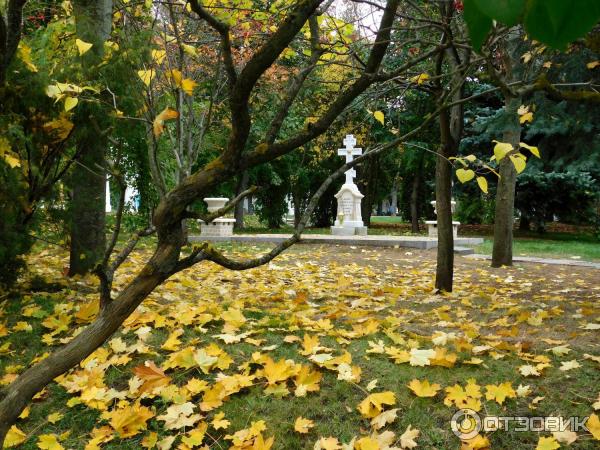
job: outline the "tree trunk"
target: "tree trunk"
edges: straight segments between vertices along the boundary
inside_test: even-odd
[[[103,171],[104,163],[104,150],[103,143],[89,130],[83,130],[86,136],[79,138],[77,145],[83,148],[78,163],[74,168],[71,179],[73,191],[71,206],[71,234],[69,276],[84,274],[92,270],[103,257],[106,245],[105,228],[106,177]]]
[[[491,267],[500,267],[504,265],[508,266],[512,265],[513,228],[514,224],[514,205],[516,181],[516,171],[512,162],[507,155],[499,163],[500,168],[499,172],[500,176],[496,196],[494,230],[494,238]],[[521,102],[521,98],[510,98],[506,100],[505,107],[507,114],[513,118],[507,126],[503,134],[503,142],[511,143],[516,148],[518,148],[520,137],[520,125],[518,119],[517,110]]]
[[[530,219],[524,214],[522,212],[519,221],[519,230],[524,231],[530,231],[531,227],[531,224]]]
[[[71,238],[69,275],[83,274],[91,271],[102,258],[106,247],[105,224],[106,176],[104,171],[105,163],[106,140],[90,125],[90,118],[94,119],[98,124],[102,124],[104,115],[100,106],[93,104],[88,105],[80,105],[77,110],[76,124],[78,132],[76,145],[80,156],[78,162],[74,167],[71,180],[73,193],[71,208]],[[76,22],[76,33],[80,39],[93,44],[92,49],[83,56],[83,65],[86,76],[92,80],[97,69],[96,65],[102,60],[104,42],[109,38],[112,24],[112,0],[78,0],[73,3]]]
[[[391,198],[390,208],[391,216],[393,217],[397,216],[398,206],[398,183],[399,181],[397,175],[394,179],[394,181],[392,186],[392,190],[390,194]]]
[[[361,205],[361,214],[365,226],[370,226],[370,221],[375,200],[375,196],[377,184],[378,160],[379,160],[378,156],[375,156],[363,164],[359,184],[359,188],[364,196]]]
[[[244,230],[244,201],[242,200],[236,204],[234,212],[234,217],[236,220],[234,227],[237,230]],[[239,180],[236,191],[236,196],[239,195],[248,188],[249,179],[249,175],[248,171],[244,171],[242,175]]]
[[[451,208],[451,187],[452,167],[446,158],[453,156],[450,145],[446,144],[441,146],[436,161],[436,200],[438,241],[437,248],[437,260],[435,286],[438,291],[451,292],[453,287],[453,275],[454,249]]]
[[[419,220],[418,195],[420,184],[420,175],[417,171],[413,179],[410,201],[411,225],[411,231],[414,233],[420,233]]]
[[[458,105],[450,110],[442,111],[439,117],[441,145],[436,160],[436,202],[438,243],[435,287],[440,292],[451,292],[453,288],[454,245],[451,207],[452,167],[448,158],[456,156],[462,135],[464,110],[462,105]],[[454,99],[462,98],[463,89],[459,89]],[[463,81],[455,79],[456,84]]]
[[[294,229],[298,226],[300,222],[302,217],[301,198],[299,194],[300,193],[294,192],[292,194],[292,202],[294,209]]]

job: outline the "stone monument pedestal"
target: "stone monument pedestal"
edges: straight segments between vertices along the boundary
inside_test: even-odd
[[[234,218],[220,217],[207,224],[203,221],[200,221],[201,229],[201,236],[212,237],[227,237],[233,235],[233,227],[236,221]],[[209,213],[215,212],[225,206],[229,198],[205,198],[203,199],[207,204]]]
[[[426,226],[427,224],[428,230],[428,236],[431,237],[438,237],[437,225],[437,221],[425,221]],[[457,221],[453,221],[452,223],[453,227],[453,234],[454,238],[458,238],[458,227],[461,223]]]
[[[424,221],[428,228],[428,236],[438,238],[437,221]],[[452,221],[453,231],[453,237],[456,238],[458,237],[458,227],[461,223],[457,221]],[[456,206],[456,201],[452,200],[451,203],[451,213],[454,214]],[[436,201],[430,201],[431,205],[434,207],[434,211],[437,216]]]
[[[335,196],[337,200],[338,210],[337,218],[334,225],[331,228],[331,234],[336,235],[346,236],[353,235],[367,235],[367,229],[364,225],[361,214],[361,201],[364,196],[360,192],[355,184],[344,184],[340,190]]]
[[[345,172],[346,179],[339,192],[335,195],[337,202],[337,212],[335,224],[331,228],[332,235],[344,236],[359,235],[367,235],[367,229],[364,225],[361,214],[361,201],[364,196],[360,192],[353,179],[356,175],[356,171],[351,168]],[[345,157],[347,163],[352,162],[354,157],[362,154],[362,149],[354,147],[356,140],[353,135],[347,135],[343,141],[345,148],[338,149],[338,155]]]

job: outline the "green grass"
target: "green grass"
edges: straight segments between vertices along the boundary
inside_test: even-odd
[[[163,301],[160,293],[144,305],[169,322],[167,327],[154,327],[146,342],[152,352],[132,355],[129,363],[108,367],[103,377],[107,387],[126,392],[135,367],[150,359],[160,366],[171,353],[161,348],[173,328],[183,328],[181,349],[189,345],[201,348],[214,342],[234,360],[230,367],[222,371],[227,375],[260,369],[260,365],[252,362],[252,355],[261,352],[274,360],[287,359],[316,368],[301,351],[299,342],[286,342],[285,336],[319,335],[320,345],[336,356],[347,350],[352,356],[352,364],[362,370],[360,383],[338,381],[336,372],[318,367],[323,376],[319,391],[295,398],[291,380],[286,381],[290,392],[283,398],[265,394],[266,381],[260,375],[252,386],[232,395],[219,408],[202,414],[209,424],[216,413],[223,412],[231,424],[227,430],[210,429],[206,443],[213,450],[230,447],[224,436],[249,427],[252,421],[264,420],[268,426],[264,436],[275,436],[274,450],[311,450],[319,437],[335,436],[344,443],[370,432],[369,420],[362,418],[355,407],[368,395],[365,388],[371,380],[379,380],[373,392],[394,391],[398,419],[384,429],[401,435],[409,425],[420,430],[419,449],[457,449],[460,443],[450,430],[450,420],[456,409],[443,405],[444,388],[474,378],[485,393],[485,385],[510,381],[515,389],[520,384],[530,384],[533,392],[529,397],[508,399],[502,406],[482,398],[482,414],[529,416],[588,416],[598,392],[598,365],[583,358],[584,353],[599,354],[591,336],[573,345],[568,357],[558,357],[545,351],[550,345],[540,339],[551,335],[556,339],[578,328],[570,313],[585,305],[587,321],[596,316],[581,284],[572,292],[556,297],[527,292],[510,295],[510,302],[520,307],[508,315],[531,311],[565,309],[562,315],[546,319],[542,328],[520,323],[519,343],[524,338],[528,353],[549,356],[552,365],[539,377],[521,378],[516,369],[526,361],[511,345],[498,347],[498,359],[484,354],[480,365],[470,365],[471,352],[448,343],[448,350],[458,353],[458,362],[452,369],[438,366],[414,367],[407,363],[396,364],[385,354],[367,353],[370,341],[395,345],[381,330],[385,328],[413,341],[405,347],[432,348],[431,335],[443,322],[454,323],[454,329],[475,332],[472,345],[497,342],[504,327],[487,328],[484,323],[503,317],[504,295],[497,302],[488,294],[496,290],[489,276],[465,289],[458,283],[456,295],[432,297],[425,271],[387,270],[366,275],[360,268],[354,269],[353,278],[362,277],[354,285],[325,280],[347,261],[338,253],[334,262],[315,253],[297,253],[276,263],[280,268],[240,273],[233,278],[225,270],[206,275],[210,268],[199,266],[195,272],[177,275],[187,281],[187,288],[175,283],[161,290],[172,297]],[[40,339],[49,330],[40,324],[47,315],[82,300],[74,282],[68,291],[17,296],[0,307],[5,334],[0,337],[0,345],[10,342],[9,353],[0,354],[0,378],[23,369],[49,348]],[[29,417],[16,422],[29,438],[19,449],[35,450],[39,435],[68,433],[61,442],[65,449],[83,449],[95,427],[107,426],[101,412],[81,404],[68,408],[67,400],[79,396],[52,382],[45,395],[32,403]],[[252,338],[264,341],[256,345],[244,342],[226,345],[215,337],[225,325],[219,312],[239,303],[238,294],[243,287],[243,314],[248,321],[240,331],[253,331]],[[150,431],[158,432],[159,439],[180,433],[176,430],[164,430],[163,422],[154,417],[143,432],[129,439],[116,438],[102,447],[108,450],[139,449],[143,437]],[[535,449],[539,433],[492,432],[492,448]],[[168,374],[176,386],[184,386],[193,376],[213,384],[220,370],[204,374],[196,366],[189,369],[169,369]],[[417,398],[406,386],[414,378],[440,384],[442,389],[434,398]],[[184,325],[175,318],[184,317],[191,306],[203,305],[215,317],[198,329],[195,322]],[[342,337],[367,318],[380,321],[379,331],[348,340]],[[325,294],[312,293],[306,304],[293,302],[294,295],[306,287],[307,273],[317,290],[320,283],[331,284]],[[506,268],[516,279],[512,285],[515,291],[524,281],[538,280],[546,274],[535,268],[526,272]],[[161,416],[171,403],[159,396],[139,400]],[[305,436],[292,431],[298,415],[315,421],[315,427]],[[251,253],[261,247],[226,242],[224,250]],[[569,373],[558,370],[561,361],[577,359],[583,367]],[[569,448],[580,449],[598,448],[588,435]],[[131,330],[122,329],[115,334],[129,344],[137,340]],[[41,311],[32,318],[22,315],[24,305],[38,305]],[[32,324],[32,332],[12,330],[18,320]],[[57,424],[48,423],[47,416],[57,411],[65,415]],[[328,318],[334,327],[325,332],[315,322]],[[218,297],[210,294],[210,286],[218,284],[223,291]],[[545,397],[533,411],[529,405],[536,396]],[[191,275],[207,277],[190,287]],[[273,285],[286,278],[284,294]],[[399,288],[398,279],[406,281],[407,290],[388,291]],[[370,302],[363,307],[347,306],[353,302]],[[201,401],[201,394],[190,399],[195,405]],[[51,280],[61,278],[58,269]],[[506,285],[500,284],[503,293],[507,292]],[[588,280],[587,290],[595,284]],[[71,329],[57,338],[71,334]],[[505,344],[518,342],[509,338]],[[300,318],[310,318],[306,324]]]
[[[559,236],[553,236],[544,239],[534,238],[515,238],[513,245],[513,256],[543,257],[593,261],[600,261],[600,241],[584,238],[569,240],[565,238],[564,233]],[[486,238],[483,244],[475,248],[476,252],[486,254],[492,254],[493,240]]]

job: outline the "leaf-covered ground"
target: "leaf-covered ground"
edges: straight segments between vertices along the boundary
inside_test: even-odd
[[[441,449],[472,448],[517,449],[598,448],[600,422],[594,411],[600,408],[600,273],[591,269],[527,265],[492,270],[483,262],[458,258],[454,294],[433,295],[434,253],[401,250],[298,245],[266,267],[236,273],[206,262],[173,278],[146,300],[107,344],[39,395],[9,434],[8,444],[22,449],[135,449],[139,448],[282,449],[379,449],[412,448]],[[64,342],[94,317],[97,308],[94,278],[68,280],[62,275],[67,255],[46,249],[30,259],[31,274],[19,298],[9,298],[0,307],[0,383],[7,384],[31,363]],[[482,415],[588,417],[588,432],[484,432],[464,444],[452,433],[450,422],[454,412],[467,406]],[[121,286],[137,271],[147,255],[142,249],[124,265],[115,287]],[[240,257],[257,253],[264,248],[238,246],[228,250]]]

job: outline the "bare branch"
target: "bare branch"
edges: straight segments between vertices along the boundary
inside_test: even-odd
[[[221,46],[223,58],[230,85],[231,86],[236,84],[238,75],[233,60],[231,45],[229,26],[219,20],[211,14],[202,6],[198,0],[188,0],[192,10],[218,32],[221,37]]]
[[[314,15],[309,18],[309,23],[311,34],[311,56],[308,65],[299,71],[296,77],[292,78],[287,89],[287,95],[280,105],[279,109],[271,123],[269,130],[266,135],[265,142],[272,144],[274,143],[286,117],[289,113],[289,109],[297,97],[306,79],[316,66],[325,49],[320,46],[319,41],[319,30],[317,16]]]
[[[119,254],[115,257],[114,261],[110,264],[107,270],[107,274],[109,277],[113,277],[115,272],[126,259],[133,250],[141,237],[149,236],[155,233],[157,231],[153,226],[148,228],[134,233]]]

